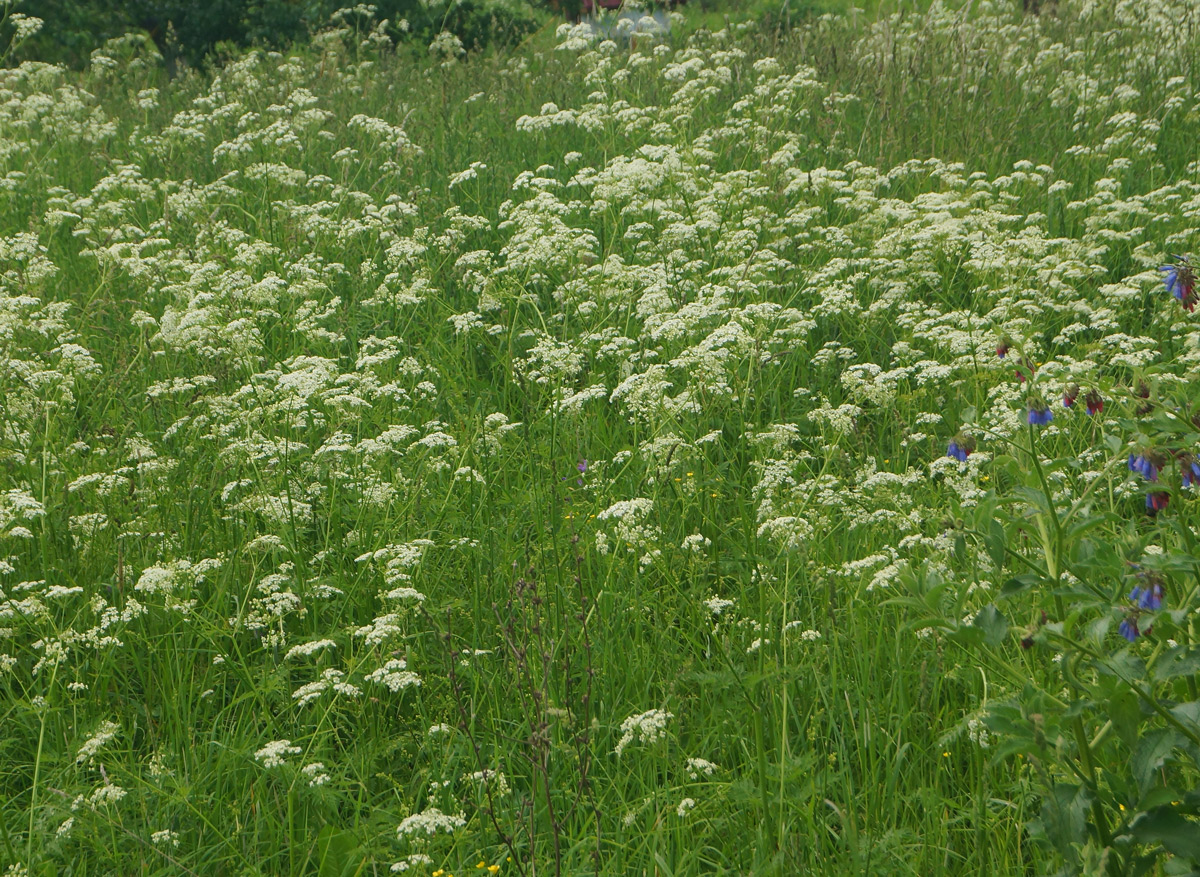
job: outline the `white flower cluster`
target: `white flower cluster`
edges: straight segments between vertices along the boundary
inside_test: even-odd
[[[621,724],[622,735],[614,751],[619,757],[628,746],[635,742],[652,743],[662,738],[665,734],[668,721],[673,717],[673,713],[659,709],[652,709],[645,712],[626,718]]]
[[[398,837],[402,838],[422,835],[431,836],[439,832],[451,833],[466,825],[465,814],[446,814],[434,806],[419,813],[411,815],[402,820],[397,830]]]
[[[282,766],[286,763],[287,756],[299,754],[303,751],[300,746],[293,746],[290,740],[284,739],[270,742],[255,752],[255,758],[266,768],[274,768]]]

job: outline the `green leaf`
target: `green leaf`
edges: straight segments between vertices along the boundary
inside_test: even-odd
[[[1108,715],[1113,724],[1114,729],[1125,744],[1131,748],[1136,745],[1139,729],[1143,718],[1140,703],[1136,695],[1126,687],[1120,687],[1108,701]]]
[[[1096,661],[1096,665],[1100,672],[1106,675],[1114,676],[1128,683],[1134,683],[1143,679],[1146,673],[1144,661],[1126,649],[1107,658]]]
[[[1171,714],[1193,733],[1200,735],[1200,701],[1193,701],[1182,703],[1175,706],[1170,710]]]
[[[1195,863],[1200,861],[1200,825],[1183,817],[1168,805],[1143,814],[1134,822],[1132,828],[1134,836],[1140,843],[1159,843],[1171,853],[1180,857],[1190,859]]]
[[[1018,486],[1014,488],[1013,493],[1019,496],[1035,510],[1046,513],[1052,513],[1052,510],[1047,500],[1045,495],[1041,490],[1025,486]]]
[[[344,830],[337,830],[331,825],[326,825],[318,834],[316,840],[316,852],[320,877],[341,877],[348,872],[352,873],[351,866],[361,862],[361,854],[354,833]]]
[[[1179,741],[1179,733],[1170,727],[1147,732],[1133,752],[1131,766],[1134,777],[1138,783],[1140,793],[1144,795],[1157,782],[1157,773],[1171,756]]]
[[[1109,515],[1099,514],[1093,514],[1079,520],[1067,527],[1064,534],[1069,541],[1074,542],[1078,540],[1084,533],[1109,519]]]
[[[974,626],[982,630],[985,643],[994,647],[1002,644],[1008,631],[1008,621],[993,603],[979,611],[973,622]]]
[[[1103,643],[1106,635],[1111,627],[1112,617],[1106,614],[1099,617],[1084,625],[1084,634],[1090,641],[1096,644]]]
[[[1165,680],[1182,676],[1189,676],[1200,673],[1200,648],[1194,648],[1189,652],[1185,649],[1180,649],[1176,655],[1164,655],[1163,659],[1154,668],[1153,676],[1157,680]]]
[[[1033,573],[1023,573],[1007,580],[1002,586],[1001,591],[1001,596],[1008,597],[1015,595],[1037,585],[1041,577]]]
[[[1044,797],[1041,810],[1042,825],[1047,837],[1062,854],[1067,856],[1071,855],[1074,845],[1085,843],[1087,827],[1086,818],[1087,809],[1090,804],[1090,798],[1085,786],[1060,783],[1052,787],[1049,794]]]

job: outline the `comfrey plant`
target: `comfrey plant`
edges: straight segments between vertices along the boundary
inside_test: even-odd
[[[1041,814],[1029,825],[1030,833],[1057,851],[1063,874],[1113,875],[1195,873],[1200,861],[1200,549],[1191,494],[1199,478],[1200,412],[1194,395],[1148,373],[1125,392],[1127,403],[1114,420],[1097,421],[1104,404],[1098,388],[1086,391],[1088,419],[1056,420],[1061,436],[1080,434],[1105,447],[1108,463],[1072,487],[1080,456],[1044,431],[1053,417],[1042,396],[1030,396],[1024,436],[994,437],[999,488],[977,507],[973,525],[963,525],[961,538],[973,538],[1008,576],[997,601],[963,621],[925,619],[959,642],[990,648],[1019,694],[1008,701],[988,704],[986,726],[999,740],[995,762],[1017,759],[1042,788]],[[1195,289],[1189,261],[1181,259],[1162,270],[1167,290],[1190,312]],[[939,605],[940,582],[923,578],[919,587],[924,606]],[[948,456],[965,462],[967,442],[960,435],[950,443]],[[1071,409],[1081,389],[1071,384],[1064,393],[1064,407]]]

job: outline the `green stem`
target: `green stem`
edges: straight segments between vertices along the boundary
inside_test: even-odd
[[[1098,788],[1096,781],[1096,769],[1091,749],[1088,742],[1083,722],[1081,716],[1075,716],[1073,723],[1073,729],[1081,763],[1090,780],[1093,788]],[[1108,846],[1110,842],[1110,836],[1103,808],[1097,796],[1093,794],[1092,811],[1099,839],[1104,846]]]
[[[48,713],[50,708],[49,702],[42,703],[39,733],[37,749],[35,757],[34,772],[30,794],[29,823],[27,842],[26,867],[31,866],[33,861],[33,847],[35,820],[37,812],[37,796]],[[59,664],[54,663],[47,691],[53,690]]]
[[[1036,437],[1035,424],[1029,423],[1030,440],[1029,452],[1036,473],[1046,498],[1047,514],[1054,528],[1053,552],[1048,550],[1047,565],[1053,586],[1057,590],[1060,574],[1059,559],[1061,558],[1064,539],[1060,522],[1054,505],[1052,493],[1036,451]],[[1061,595],[1057,592],[1053,594],[1058,621],[1065,621],[1066,615],[1064,602]],[[1044,527],[1039,519],[1039,530]],[[1047,550],[1051,547],[1048,543]]]

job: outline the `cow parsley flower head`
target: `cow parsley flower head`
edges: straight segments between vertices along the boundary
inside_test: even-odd
[[[672,713],[658,709],[652,709],[641,714],[631,716],[624,720],[621,725],[622,735],[614,751],[619,757],[627,747],[636,740],[647,743],[652,743],[664,736],[667,722],[674,717]]]
[[[399,838],[417,835],[431,836],[439,832],[452,833],[466,824],[465,814],[446,814],[437,808],[429,808],[422,812],[407,817],[398,825],[397,834]]]
[[[293,746],[290,740],[271,741],[256,752],[255,757],[266,768],[273,768],[285,765],[287,756],[302,753],[301,747]]]

